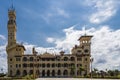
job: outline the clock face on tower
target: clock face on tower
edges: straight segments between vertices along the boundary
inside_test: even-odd
[[[85,49],[84,52],[87,53],[90,51],[87,49]]]

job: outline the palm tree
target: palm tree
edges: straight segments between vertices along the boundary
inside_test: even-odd
[[[119,70],[115,69],[117,70],[114,70],[114,75],[117,77],[119,74]]]
[[[110,76],[114,76],[114,72],[112,70],[108,70],[109,77]]]
[[[104,78],[105,74],[106,73],[102,70],[100,70],[101,77]]]
[[[93,76],[97,77],[98,75],[97,76],[98,69],[96,68],[94,68],[93,72]]]
[[[84,68],[80,66],[79,69],[79,71],[83,73],[84,70],[85,72],[85,69]],[[82,76],[83,76],[83,75],[82,74]]]
[[[75,65],[73,65],[70,67],[71,75],[73,75],[75,70]]]

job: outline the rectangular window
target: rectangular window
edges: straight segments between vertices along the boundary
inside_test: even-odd
[[[16,58],[16,61],[21,61],[21,58]]]
[[[19,67],[21,67],[21,64],[19,64]]]
[[[16,64],[16,69],[18,66],[18,64]]]
[[[21,49],[18,50],[21,51]]]
[[[85,58],[85,61],[87,61],[87,58]]]
[[[77,58],[78,61],[82,61],[82,58]]]
[[[9,66],[12,68],[12,65]]]

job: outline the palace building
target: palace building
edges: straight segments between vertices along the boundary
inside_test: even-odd
[[[71,51],[71,54],[65,54],[64,51],[62,51],[58,54],[52,54],[48,52],[46,52],[42,54],[35,54],[37,53],[34,47],[31,54],[26,54],[24,53],[26,49],[25,49],[24,45],[17,43],[16,34],[17,30],[16,21],[16,14],[15,9],[12,8],[8,10],[8,21],[7,25],[8,33],[8,43],[6,47],[7,56],[8,70],[8,76],[13,77],[22,77],[28,75],[32,75],[36,77],[72,77],[85,76],[89,75],[90,71],[90,66],[91,48],[91,40],[92,36],[86,35],[82,36],[78,39],[79,43],[79,44],[74,46]]]

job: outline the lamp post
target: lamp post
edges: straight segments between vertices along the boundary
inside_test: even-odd
[[[93,58],[90,59],[91,67],[91,80],[92,78],[92,66]]]

